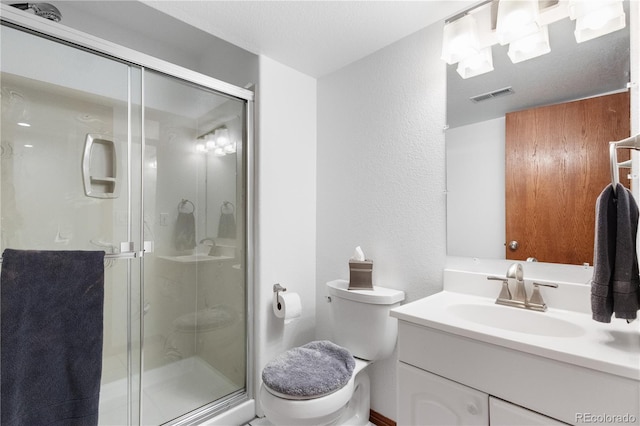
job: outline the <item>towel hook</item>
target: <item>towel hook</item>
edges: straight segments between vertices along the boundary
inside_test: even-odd
[[[186,199],[182,199],[180,203],[178,205],[178,211],[181,213],[193,213],[195,210],[195,205],[190,200]],[[191,206],[191,211],[189,211],[188,204]]]
[[[221,206],[220,211],[222,214],[227,213],[231,213],[231,214],[235,213],[235,208],[234,204],[228,201],[224,201]]]

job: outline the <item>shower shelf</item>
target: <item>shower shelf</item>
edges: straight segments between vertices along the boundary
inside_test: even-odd
[[[107,177],[100,177],[90,176],[91,183],[92,182],[112,182],[110,183],[116,182],[116,180],[115,178]]]
[[[94,198],[118,198],[117,164],[116,145],[108,136],[99,134],[86,134],[82,167],[85,195]]]

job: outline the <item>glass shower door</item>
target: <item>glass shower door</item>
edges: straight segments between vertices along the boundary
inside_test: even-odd
[[[198,416],[210,416],[247,396],[247,279],[246,180],[247,102],[197,85],[11,27],[2,24],[0,42],[2,120],[0,138],[0,249],[57,250],[98,250],[106,252],[102,366],[99,425],[151,425],[195,422]]]
[[[140,290],[141,260],[133,256],[140,247],[140,179],[131,177],[141,173],[131,165],[136,158],[140,161],[141,141],[141,69],[2,25],[1,30],[1,74],[0,79],[2,108],[0,166],[0,191],[1,211],[0,240],[1,248],[40,250],[102,250],[106,252],[102,373],[99,424],[122,425],[139,422],[138,404],[140,367]]]
[[[245,196],[243,149],[246,135],[245,102],[163,74],[144,70],[145,136],[144,163],[144,238],[155,242],[154,255],[144,257],[144,302],[143,425],[155,425],[189,417],[191,412],[205,406],[211,408],[246,390],[246,328],[245,231],[244,226]]]

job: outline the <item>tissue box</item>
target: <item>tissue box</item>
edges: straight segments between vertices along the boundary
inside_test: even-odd
[[[348,290],[373,290],[372,279],[372,275],[373,261],[371,260],[358,261],[354,260],[349,260],[350,277]]]

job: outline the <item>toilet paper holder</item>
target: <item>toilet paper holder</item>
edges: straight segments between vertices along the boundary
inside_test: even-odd
[[[274,298],[274,300],[278,300],[279,293],[287,291],[287,289],[279,284],[280,283],[277,283],[273,285],[273,292],[275,293]],[[278,310],[282,309],[279,302],[277,302],[277,308]]]

